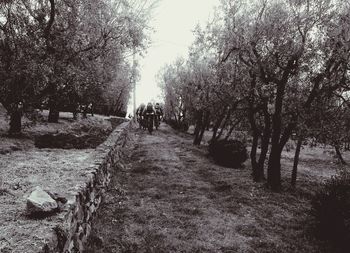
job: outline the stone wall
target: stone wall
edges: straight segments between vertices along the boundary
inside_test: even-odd
[[[60,222],[52,228],[52,233],[48,238],[41,252],[45,253],[68,252],[82,252],[85,243],[89,236],[91,229],[91,224],[97,210],[102,200],[102,197],[110,181],[111,173],[111,169],[118,167],[121,157],[121,150],[127,141],[128,131],[133,123],[130,121],[121,124],[116,128],[104,143],[97,147],[93,155],[95,162],[86,171],[86,182],[82,185],[78,185],[74,194],[69,198],[64,211],[58,214]]]

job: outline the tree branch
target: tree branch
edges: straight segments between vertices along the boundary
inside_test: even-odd
[[[50,12],[50,17],[46,27],[45,26],[44,33],[44,38],[48,39],[50,34],[51,29],[53,25],[55,18],[55,0],[49,0],[50,2],[50,7],[51,5]]]

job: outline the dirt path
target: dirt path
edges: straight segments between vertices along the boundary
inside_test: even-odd
[[[296,240],[293,235],[301,238],[300,229],[292,214],[303,210],[287,205],[279,210],[276,206],[277,200],[272,196],[271,206],[265,206],[261,203],[266,202],[265,192],[251,182],[249,170],[234,170],[220,167],[211,163],[206,156],[206,151],[192,146],[190,137],[177,134],[165,124],[151,136],[146,131],[136,130],[131,134],[132,138],[131,143],[126,149],[128,156],[125,166],[116,170],[104,203],[101,207],[92,232],[91,240],[86,253],[95,252],[252,252],[302,252],[294,247]],[[293,236],[283,235],[279,229],[278,225],[285,226],[292,226]],[[267,227],[272,226],[273,232],[263,226],[267,223]],[[297,200],[292,196],[291,201],[297,202],[302,200]],[[288,237],[289,243],[285,240],[284,236]],[[275,221],[270,220],[275,216]],[[295,206],[301,206],[299,202]],[[307,252],[313,251],[309,248]]]

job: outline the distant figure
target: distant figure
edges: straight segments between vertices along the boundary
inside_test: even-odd
[[[139,126],[140,128],[144,127],[143,120],[143,112],[145,108],[145,104],[143,103],[142,102],[138,108],[137,107],[136,114],[136,119],[138,123],[139,121]]]
[[[82,104],[78,107],[80,107],[79,111],[82,113],[83,117],[83,118],[87,118],[87,105],[86,104]]]
[[[40,111],[43,112],[43,111],[45,107],[45,106],[44,102],[41,102],[40,105]]]
[[[11,115],[10,126],[9,132],[10,134],[17,133],[21,132],[21,118],[23,115],[23,102],[19,101],[20,102],[14,103],[11,105],[12,109]]]
[[[155,125],[157,129],[160,124],[161,119],[163,116],[163,111],[159,103],[156,103],[155,106]]]
[[[73,118],[75,121],[78,117],[78,115],[80,108],[80,103],[75,103],[77,104],[73,105]]]
[[[43,112],[43,110],[48,108],[48,103],[47,99],[46,99],[42,101],[40,105],[40,111]]]
[[[142,116],[143,114],[143,120],[146,127],[150,132],[151,133],[153,129],[153,124],[155,113],[155,109],[154,111],[153,104],[150,102],[149,102],[144,110]]]
[[[89,103],[87,107],[88,111],[90,112],[91,116],[94,116],[93,111],[93,103]]]
[[[21,116],[23,115],[23,102],[19,101],[17,105],[17,109]]]

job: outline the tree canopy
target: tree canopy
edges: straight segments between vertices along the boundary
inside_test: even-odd
[[[212,140],[222,137],[222,129],[226,130],[226,139],[230,136],[234,127],[240,126],[240,129],[248,129],[252,139],[251,160],[254,180],[260,181],[265,178],[264,167],[267,159],[267,182],[272,189],[277,190],[281,188],[281,152],[292,134],[308,129],[310,134],[315,124],[309,124],[313,113],[328,107],[331,114],[347,111],[349,84],[350,31],[350,6],[348,2],[327,0],[287,1],[278,0],[242,1],[222,0],[214,19],[203,28],[196,28],[196,39],[189,52],[189,57],[166,67],[160,75],[160,81],[165,97],[166,110],[169,116],[177,114],[179,110],[187,113],[184,119],[195,125],[194,144],[201,144],[204,129],[211,125],[214,133]],[[322,122],[324,129],[329,128],[330,117],[318,114],[324,119]],[[259,145],[261,150],[257,152]]]
[[[16,106],[20,101],[24,102],[24,106],[37,105],[46,100],[50,109],[49,121],[58,121],[58,111],[65,107],[74,106],[78,103],[93,103],[101,110],[108,110],[115,113],[125,112],[131,86],[130,78],[133,73],[130,63],[130,56],[135,52],[141,53],[147,49],[150,29],[147,24],[156,1],[146,0],[141,1],[127,0],[34,0],[10,0],[0,2],[0,101],[8,111],[10,115],[16,113]]]

